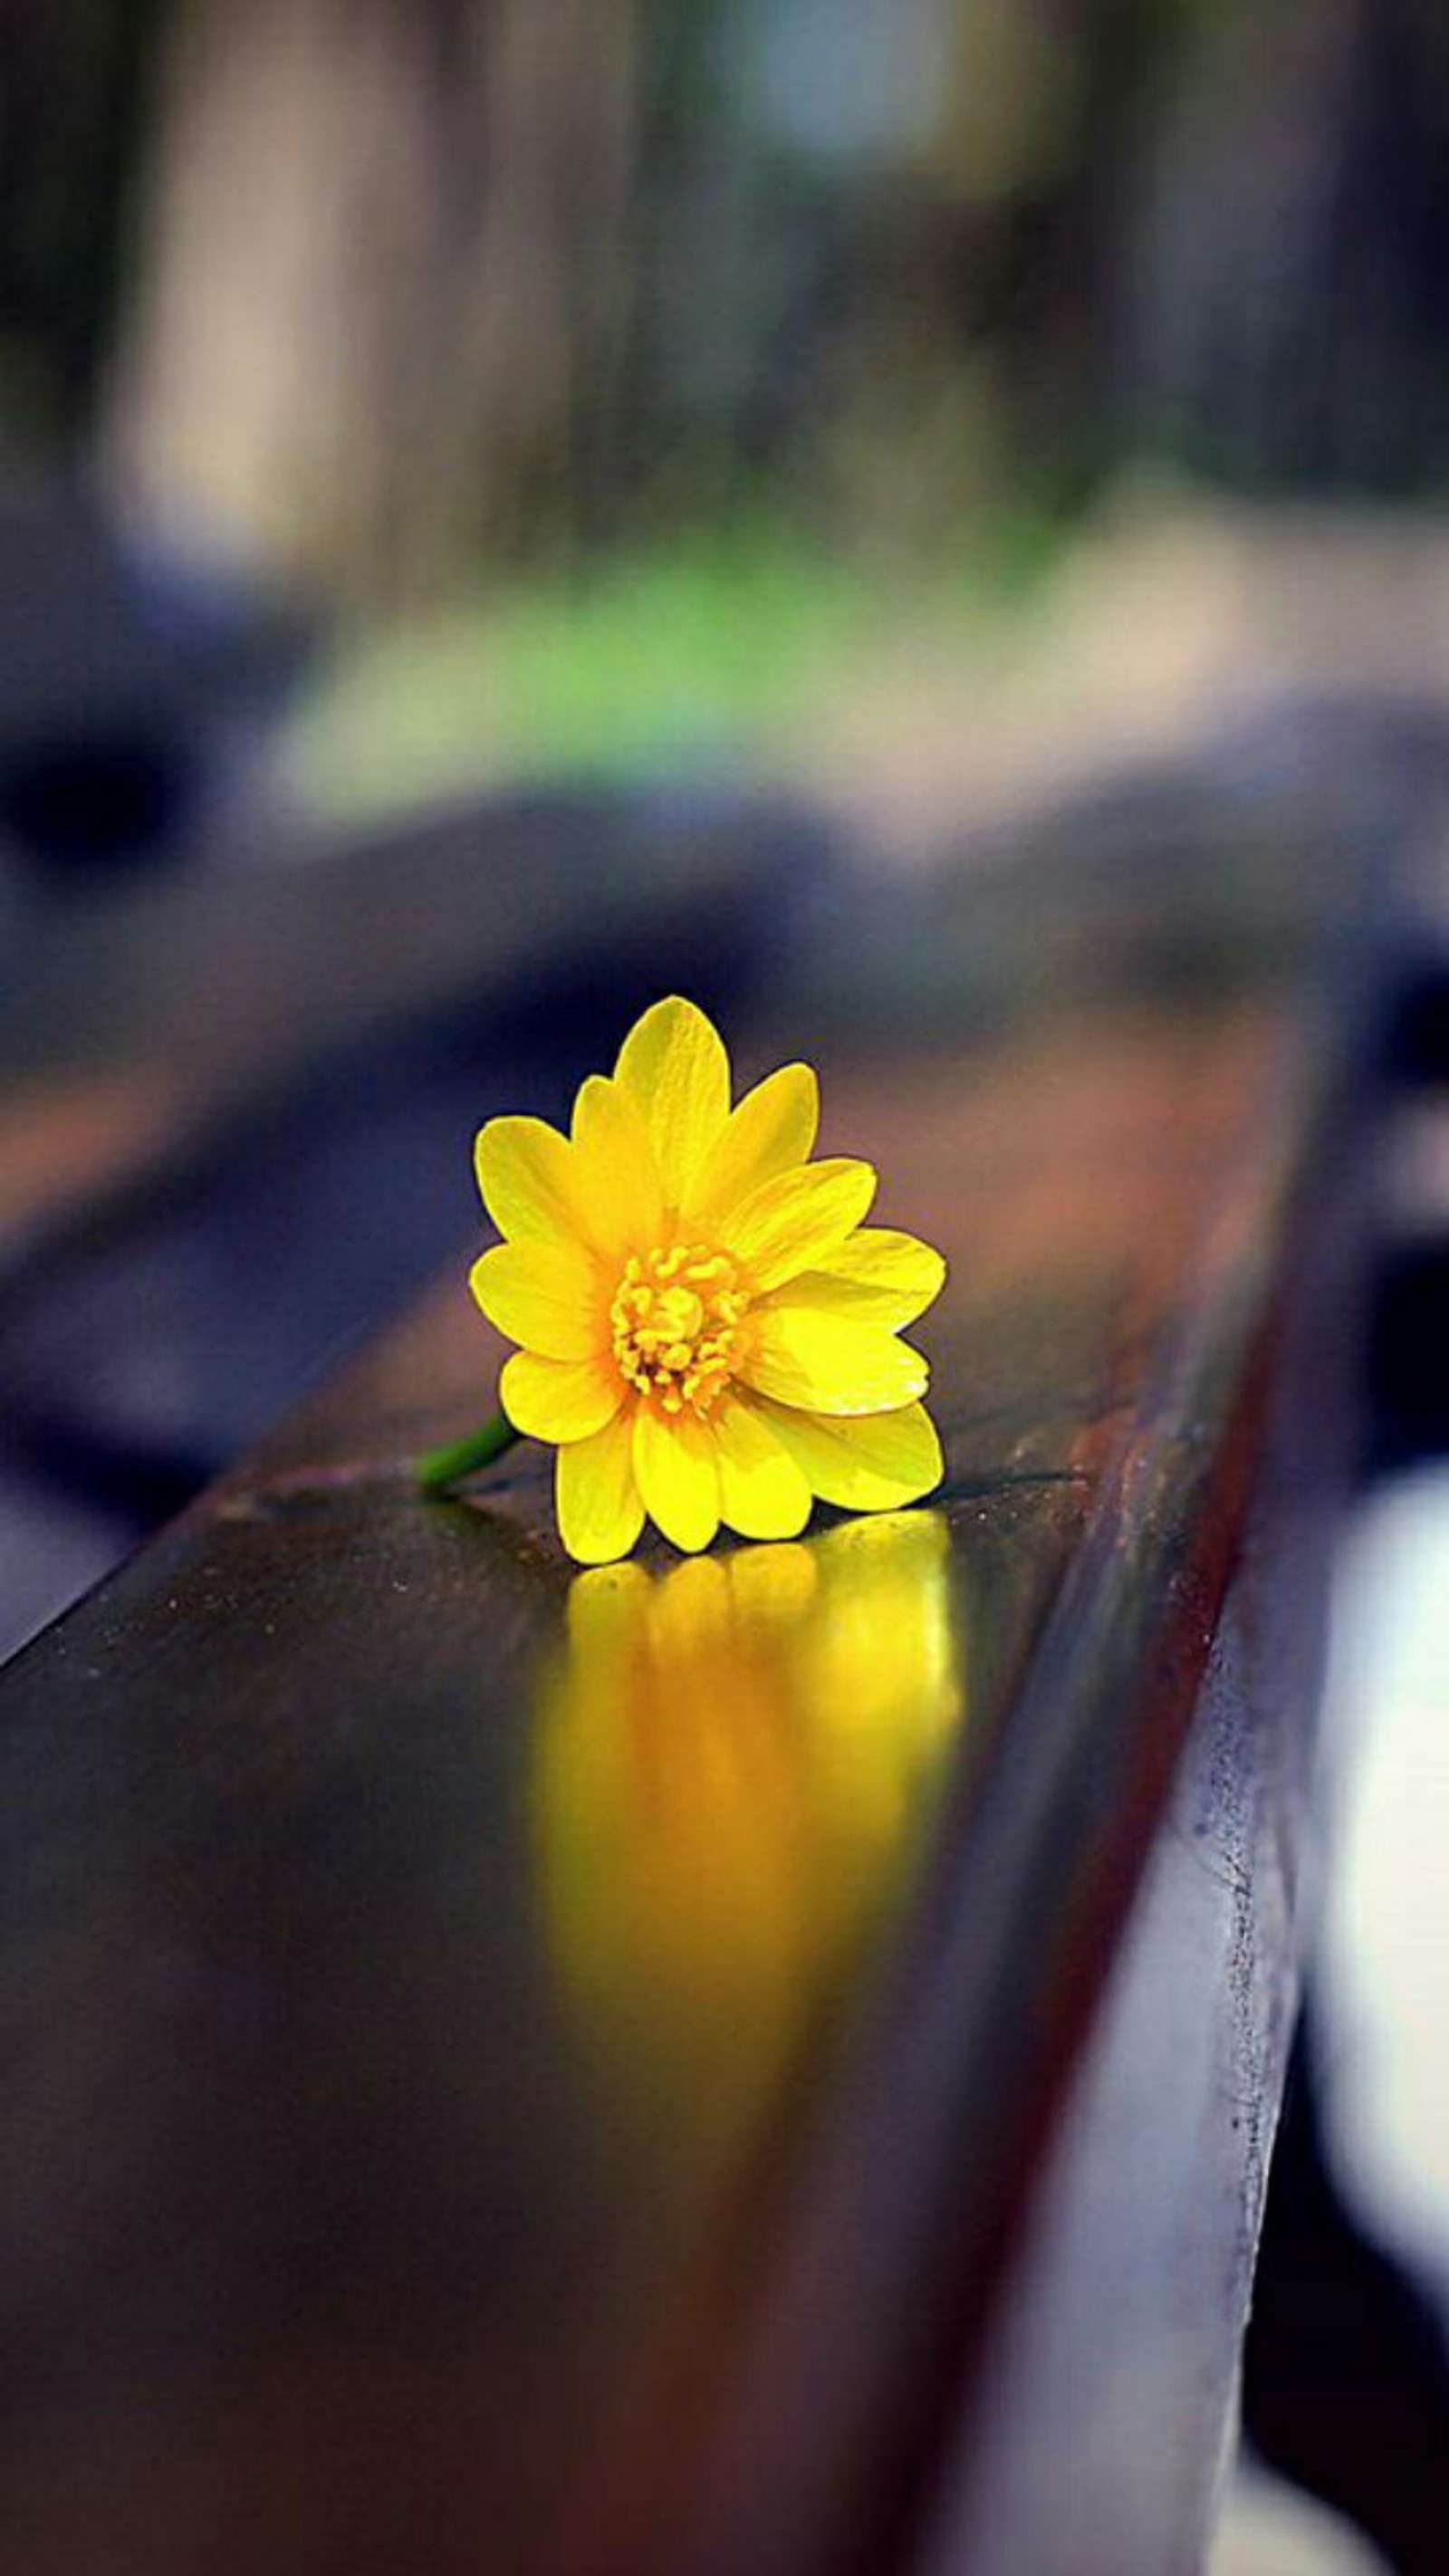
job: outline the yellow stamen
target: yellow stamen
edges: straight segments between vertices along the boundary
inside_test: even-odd
[[[610,1309],[614,1357],[624,1377],[671,1416],[688,1408],[703,1418],[729,1382],[736,1354],[736,1330],[750,1301],[731,1257],[700,1244],[678,1244],[629,1257]]]

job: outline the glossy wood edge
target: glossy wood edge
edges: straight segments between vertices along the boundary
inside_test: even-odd
[[[1218,1210],[1219,1260],[1171,1335],[1138,1401],[988,1773],[942,1824],[932,1878],[886,1975],[853,2083],[801,2175],[784,2247],[768,2282],[713,2486],[682,2543],[678,2564],[693,2576],[843,2576],[907,2564],[922,2535],[947,2449],[958,2440],[993,2309],[1003,2293],[1072,2075],[1094,2023],[1195,1710],[1241,1552],[1278,1368],[1304,1211],[1321,1178],[1344,1078],[1318,1030],[1266,1147],[1271,1178],[1250,1248],[1231,1198]]]

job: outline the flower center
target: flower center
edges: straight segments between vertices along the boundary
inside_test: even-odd
[[[704,1416],[730,1380],[735,1350],[735,1333],[749,1303],[736,1266],[728,1255],[695,1243],[630,1256],[610,1309],[614,1357],[625,1378],[672,1416],[688,1408]]]

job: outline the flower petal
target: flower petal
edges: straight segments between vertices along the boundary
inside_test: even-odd
[[[704,1012],[676,995],[655,1005],[642,1016],[623,1043],[616,1067],[616,1081],[635,1100],[646,1122],[665,1199],[674,1207],[682,1204],[697,1171],[716,1142],[729,1114],[729,1068],[725,1045]]]
[[[633,1095],[607,1076],[588,1076],[577,1095],[571,1122],[578,1187],[591,1237],[617,1257],[657,1244],[662,1238],[664,1202],[646,1121]]]
[[[726,1524],[744,1537],[761,1540],[782,1540],[797,1537],[809,1519],[812,1497],[808,1479],[760,1414],[737,1399],[725,1398],[712,1413],[709,1422],[717,1437],[721,1515]]]
[[[584,1360],[609,1339],[600,1314],[601,1291],[593,1262],[581,1247],[554,1240],[527,1240],[495,1246],[481,1256],[470,1272],[470,1288],[484,1314],[508,1338],[553,1360]]]
[[[691,1186],[687,1213],[703,1220],[726,1213],[766,1181],[807,1162],[815,1142],[819,1114],[818,1083],[812,1069],[800,1062],[784,1066],[750,1090],[735,1107]]]
[[[935,1299],[945,1281],[946,1267],[943,1257],[929,1245],[905,1233],[887,1229],[862,1228],[851,1234],[823,1266],[792,1281],[786,1293],[790,1300],[862,1322],[877,1322],[896,1330],[915,1321]]]
[[[507,1115],[487,1122],[475,1141],[475,1166],[479,1189],[491,1219],[504,1237],[531,1240],[576,1240],[586,1233],[585,1210],[578,1183],[577,1158],[568,1140],[539,1118]]]
[[[838,1157],[788,1171],[767,1181],[717,1221],[720,1240],[750,1272],[756,1294],[777,1286],[823,1263],[862,1220],[875,1193],[876,1175],[869,1163]]]
[[[944,1470],[939,1438],[923,1406],[918,1402],[890,1412],[855,1419],[825,1418],[768,1404],[761,1406],[764,1416],[823,1501],[851,1510],[892,1510],[922,1498],[938,1485]]]
[[[644,1508],[633,1469],[630,1412],[626,1406],[607,1425],[587,1438],[560,1447],[556,1455],[555,1484],[557,1517],[563,1545],[576,1560],[590,1564],[608,1563],[629,1553],[643,1526]]]
[[[751,1320],[753,1332],[734,1373],[747,1385],[785,1405],[831,1415],[867,1415],[905,1406],[924,1393],[930,1376],[926,1361],[881,1325],[854,1322],[804,1306],[782,1305],[762,1308]]]
[[[585,1439],[613,1419],[624,1398],[624,1386],[614,1370],[591,1359],[581,1362],[563,1362],[525,1350],[512,1355],[501,1373],[499,1393],[503,1409],[516,1431],[558,1445]]]
[[[712,1431],[689,1412],[666,1418],[649,1405],[641,1405],[634,1418],[634,1470],[647,1512],[668,1540],[689,1553],[708,1547],[717,1532],[720,1515],[716,1443]]]

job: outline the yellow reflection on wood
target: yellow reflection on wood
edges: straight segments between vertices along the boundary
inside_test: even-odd
[[[950,1592],[948,1531],[939,1512],[915,1511],[849,1522],[820,1539],[695,1559],[658,1578],[634,1563],[584,1573],[570,1590],[568,1653],[541,1693],[534,1787],[541,1882],[551,1952],[566,1992],[610,2070],[652,2097],[675,2096],[691,2122],[730,2130],[760,2107],[798,2049],[820,2030],[903,1873],[965,1712],[966,1690]]]

